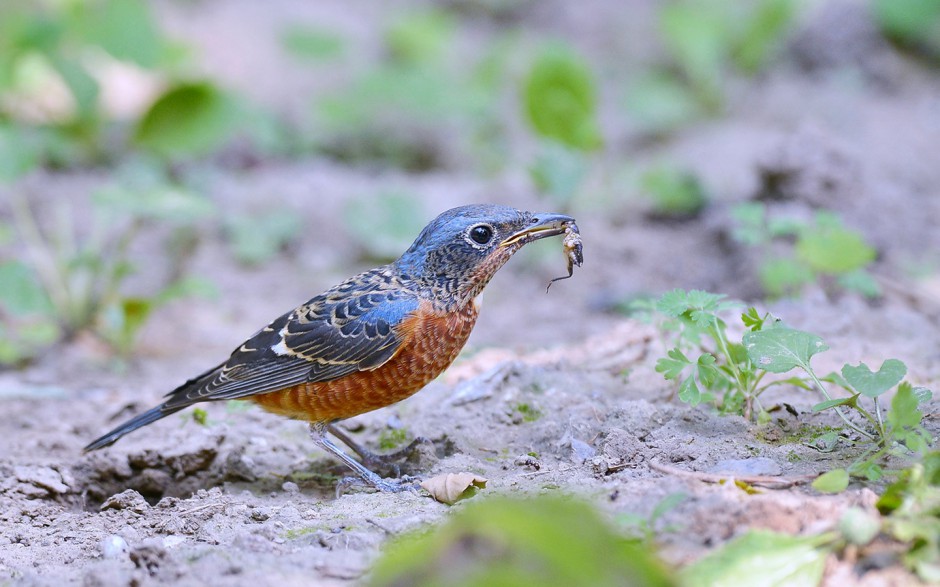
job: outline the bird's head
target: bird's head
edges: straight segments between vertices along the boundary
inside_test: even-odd
[[[512,255],[527,243],[547,237],[563,234],[566,227],[574,223],[574,218],[560,214],[532,213],[497,205],[467,205],[445,211],[427,225],[409,248],[396,262],[398,268],[416,282],[429,289],[438,300],[461,305],[475,298]]]

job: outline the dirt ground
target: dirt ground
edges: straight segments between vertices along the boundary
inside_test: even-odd
[[[783,66],[734,93],[729,115],[698,124],[674,139],[630,151],[638,161],[667,155],[699,173],[713,199],[701,217],[687,222],[651,222],[635,202],[610,211],[603,202],[586,201],[573,209],[584,239],[585,266],[545,294],[545,284],[564,270],[559,242],[542,243],[520,253],[491,283],[471,342],[452,368],[412,399],[344,423],[353,437],[373,447],[393,429],[432,439],[435,448],[402,470],[423,475],[470,471],[490,480],[481,495],[559,492],[581,495],[609,513],[648,514],[661,498],[680,491],[689,496],[663,519],[662,554],[670,563],[688,563],[752,527],[806,534],[830,528],[848,506],[872,507],[879,488],[854,483],[841,495],[823,495],[802,484],[754,493],[681,474],[690,471],[798,479],[851,463],[852,451],[819,452],[791,434],[805,425],[837,425],[836,418],[809,410],[818,397],[791,389],[773,392],[766,405],[790,404],[765,427],[678,402],[673,385],[652,370],[666,346],[653,327],[615,313],[616,303],[642,294],[697,287],[741,298],[825,339],[831,350],[813,359],[818,371],[827,372],[847,362],[877,365],[889,357],[905,361],[911,382],[940,391],[940,164],[940,77],[847,25],[841,38],[823,24],[838,10],[857,15],[857,2],[831,2],[807,16]],[[147,326],[133,360],[119,369],[98,342],[83,338],[22,369],[0,373],[0,585],[344,585],[362,582],[388,537],[443,521],[454,510],[421,493],[383,494],[353,490],[337,498],[333,486],[347,471],[311,443],[304,425],[236,404],[207,406],[208,424],[199,426],[187,412],[138,431],[107,450],[85,455],[80,448],[117,422],[157,403],[163,393],[224,358],[260,325],[363,267],[350,252],[352,241],[333,222],[349,197],[385,186],[405,186],[423,199],[422,219],[462,202],[499,202],[530,210],[551,211],[519,174],[483,180],[457,169],[418,174],[360,169],[318,159],[264,163],[235,171],[219,169],[206,179],[213,200],[248,211],[261,202],[291,206],[303,215],[305,234],[292,252],[252,270],[236,264],[220,239],[208,239],[192,261],[192,272],[210,276],[222,293],[216,300],[190,299],[168,304]],[[836,210],[879,250],[875,271],[886,293],[877,302],[811,287],[798,299],[759,301],[753,255],[730,243],[728,206],[752,198],[759,188],[761,166],[792,170],[791,199],[779,205],[804,213],[819,205]],[[274,80],[267,59],[285,59],[261,41],[249,50],[236,40],[297,18],[318,18],[364,40],[378,24],[355,17],[369,11],[363,4],[278,2],[279,11],[244,1],[159,4],[169,31],[200,46],[208,70],[231,85],[286,110],[304,107],[285,96],[308,95],[317,82],[285,62]],[[618,46],[648,52],[648,37],[623,39],[655,2],[632,2],[637,10],[627,15],[616,3],[596,1],[574,15],[559,2],[538,3],[531,20],[547,31],[570,38],[589,56]],[[826,585],[911,585],[917,581],[895,562],[830,559]],[[26,180],[32,191],[76,197],[108,179],[98,172],[39,173]],[[925,424],[935,437],[940,427],[940,403],[928,403]]]

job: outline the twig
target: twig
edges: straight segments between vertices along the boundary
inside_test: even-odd
[[[752,485],[760,486],[771,489],[782,489],[810,482],[815,479],[818,475],[805,475],[797,477],[751,476],[742,476],[731,474],[709,473],[685,470],[663,464],[657,461],[649,461],[649,467],[654,470],[665,474],[694,479],[710,483],[719,483],[732,479]]]

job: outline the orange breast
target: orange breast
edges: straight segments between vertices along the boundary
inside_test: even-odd
[[[403,340],[400,350],[388,361],[374,370],[357,372],[329,382],[303,384],[250,398],[266,410],[288,417],[313,422],[330,421],[347,418],[393,404],[414,394],[445,370],[454,360],[464,345],[475,323],[478,313],[474,304],[468,304],[462,311],[445,315],[434,314],[429,305],[422,304],[418,311],[400,325],[398,331]]]

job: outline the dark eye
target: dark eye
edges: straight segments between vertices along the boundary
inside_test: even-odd
[[[472,227],[469,233],[471,239],[478,244],[486,244],[493,238],[493,229],[486,225],[479,225]]]

